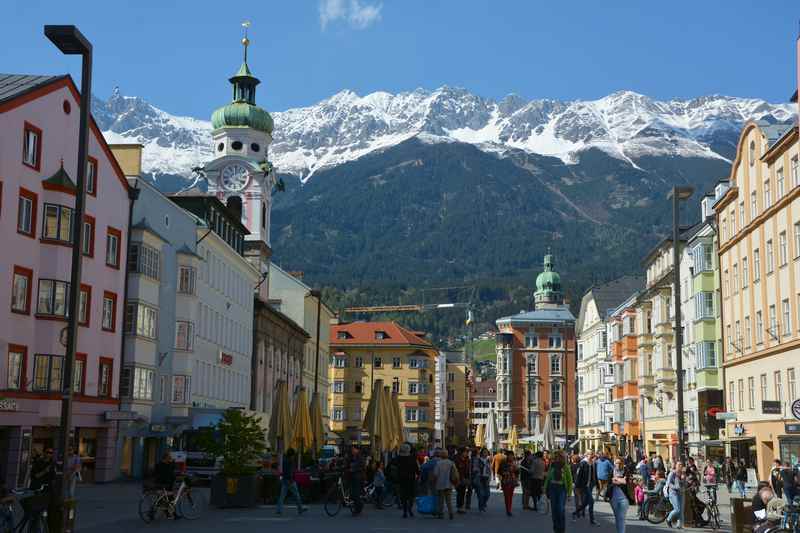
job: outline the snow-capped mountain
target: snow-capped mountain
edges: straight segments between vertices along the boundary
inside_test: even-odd
[[[307,179],[318,170],[351,161],[376,150],[396,145],[411,137],[418,136],[427,142],[461,142],[473,144],[485,151],[502,154],[513,149],[559,158],[566,163],[575,163],[583,150],[597,148],[634,166],[640,157],[667,155],[725,159],[730,157],[740,128],[747,119],[785,121],[792,118],[796,108],[788,104],[771,104],[762,100],[713,95],[686,100],[658,101],[630,91],[617,92],[594,101],[526,100],[513,94],[499,101],[486,99],[459,88],[443,87],[433,91],[419,90],[395,94],[376,92],[362,97],[350,91],[343,91],[312,106],[272,113],[275,120],[275,133],[270,157],[280,172],[295,174]],[[191,175],[191,169],[211,157],[210,122],[203,120],[172,115],[137,97],[124,96],[116,89],[110,100],[94,100],[95,117],[109,142],[138,142],[144,144],[144,171],[156,174]]]

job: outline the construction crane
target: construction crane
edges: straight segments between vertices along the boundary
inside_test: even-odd
[[[349,313],[363,313],[367,314],[374,313],[405,312],[423,312],[441,309],[460,308],[469,308],[471,304],[464,302],[456,303],[428,304],[392,305],[373,306],[351,307],[345,308],[342,312]]]

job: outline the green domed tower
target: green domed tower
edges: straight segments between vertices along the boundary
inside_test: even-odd
[[[534,295],[535,302],[537,307],[541,304],[545,304],[562,305],[564,300],[561,283],[560,276],[557,272],[553,270],[553,256],[549,252],[544,258],[544,271],[538,275],[536,282],[536,291]]]

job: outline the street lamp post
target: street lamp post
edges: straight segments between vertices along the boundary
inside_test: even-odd
[[[680,273],[680,201],[689,199],[694,191],[692,187],[685,186],[681,187],[675,186],[668,195],[668,199],[672,198],[673,208],[673,280],[674,290],[675,324],[674,329],[676,356],[677,417],[678,446],[677,455],[679,460],[684,460],[686,451],[684,428],[684,388],[682,355],[683,347],[683,334],[681,310]]]
[[[67,466],[70,430],[72,426],[72,380],[78,333],[77,325],[80,306],[80,291],[82,256],[82,243],[85,195],[85,179],[87,164],[92,68],[92,45],[74,25],[45,25],[44,35],[65,55],[82,55],[80,107],[78,141],[76,198],[73,220],[72,251],[66,351],[65,352],[62,379],[62,399],[58,453],[62,463],[62,474],[56,478],[55,496],[58,506],[62,511],[62,527],[66,530],[70,521],[70,512],[65,512],[64,503],[70,475]]]

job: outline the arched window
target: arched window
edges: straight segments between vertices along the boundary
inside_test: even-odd
[[[749,161],[751,167],[755,164],[755,141],[751,141],[749,147]]]

